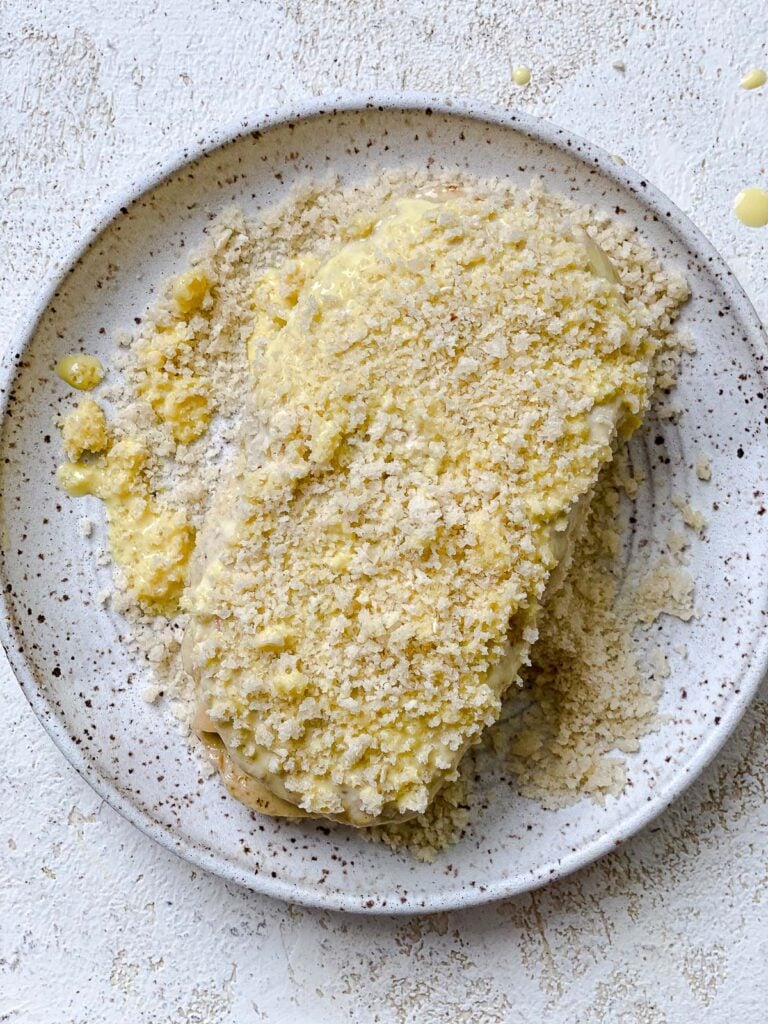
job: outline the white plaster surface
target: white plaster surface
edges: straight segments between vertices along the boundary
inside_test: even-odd
[[[69,768],[37,723],[3,660],[0,681],[6,740],[0,749],[0,1021],[15,1024],[249,1024],[253,1022],[575,1022],[761,1024],[768,1019],[768,693],[766,687],[717,761],[682,799],[645,832],[599,864],[547,889],[479,910],[419,919],[362,919],[286,906],[195,871],[127,825]],[[706,232],[735,269],[764,319],[768,319],[768,232],[742,229],[729,210],[738,189],[768,180],[768,89],[746,94],[737,85],[746,68],[768,64],[765,1],[577,0],[303,0],[164,0],[0,0],[0,345],[12,336],[29,303],[117,189],[190,141],[247,115],[314,94],[404,88],[480,97],[544,115],[624,157],[670,195]],[[533,84],[523,91],[510,81],[514,64],[531,65]]]

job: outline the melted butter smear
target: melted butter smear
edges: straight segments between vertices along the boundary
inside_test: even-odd
[[[743,77],[740,84],[742,89],[751,90],[762,87],[768,79],[765,70],[758,68],[753,68]]]
[[[124,574],[127,587],[145,611],[154,614],[175,614],[186,582],[188,562],[195,545],[195,533],[183,512],[169,506],[152,493],[147,472],[148,450],[137,440],[125,439],[112,444],[103,411],[88,398],[69,414],[61,428],[65,449],[72,460],[59,467],[57,478],[60,486],[75,498],[93,494],[105,503],[111,555]],[[188,444],[206,431],[212,413],[207,382],[190,368],[197,337],[188,327],[188,320],[207,302],[212,282],[199,268],[192,268],[174,280],[171,291],[172,305],[171,324],[156,327],[139,349],[139,368],[142,372],[136,393],[149,402],[158,418],[167,423],[176,442]],[[104,369],[96,357],[75,354],[64,357],[57,366],[58,375],[72,386],[84,391],[93,388],[103,379]]]
[[[85,354],[70,354],[60,359],[56,367],[56,371],[59,377],[70,386],[79,390],[91,390],[101,382],[104,376],[104,370],[100,360],[96,357]]]
[[[152,613],[171,614],[175,612],[186,581],[187,564],[195,544],[195,533],[182,512],[168,507],[151,495],[146,471],[147,449],[135,440],[127,439],[115,443],[107,453],[91,461],[70,462],[60,466],[56,477],[61,487],[74,497],[94,495],[105,503],[110,545],[113,557],[125,575],[127,586],[145,610]]]

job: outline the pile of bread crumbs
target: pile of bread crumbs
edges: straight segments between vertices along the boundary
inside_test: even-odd
[[[620,792],[626,782],[626,755],[637,750],[641,737],[658,724],[657,706],[667,665],[664,651],[652,651],[644,662],[637,633],[665,612],[688,620],[693,614],[693,580],[685,568],[686,533],[671,534],[668,553],[633,586],[623,580],[620,539],[627,513],[621,498],[632,499],[640,482],[621,451],[598,485],[589,517],[575,543],[573,568],[549,604],[522,691],[523,710],[496,725],[484,740],[515,776],[521,793],[554,807],[586,795],[599,800]],[[183,510],[192,526],[199,529],[231,452],[247,387],[246,338],[250,331],[250,284],[253,273],[300,254],[313,253],[320,257],[345,235],[345,227],[385,200],[449,182],[423,172],[386,172],[359,188],[342,188],[336,181],[308,184],[252,222],[233,209],[210,221],[206,243],[191,261],[212,283],[210,296],[188,325],[196,340],[190,351],[189,373],[204,382],[214,420],[211,429],[189,444],[173,436],[139,392],[145,341],[169,313],[171,288],[156,301],[135,333],[122,335],[113,368],[118,371],[99,393],[113,408],[112,429],[116,437],[139,437],[155,456],[149,468],[151,487],[172,507]],[[181,666],[180,649],[185,617],[146,616],[128,593],[116,569],[114,590],[100,595],[126,622],[125,643],[152,668],[153,681],[143,694],[151,703],[162,698],[194,745],[199,745],[189,725],[194,705],[191,681]],[[463,761],[460,779],[446,785],[425,814],[406,823],[363,830],[365,834],[428,860],[460,836],[468,821],[475,753],[471,751]],[[629,226],[615,223],[584,208],[568,206],[574,228],[595,227],[600,246],[620,268],[622,283],[664,318],[669,279]],[[672,387],[680,341],[671,334],[660,365],[659,387]],[[706,525],[682,498],[677,505],[684,528],[700,531]],[[570,205],[561,197],[545,196],[537,182],[531,190],[537,202]],[[473,188],[512,187],[472,179]],[[696,473],[707,480],[708,466],[703,456]]]

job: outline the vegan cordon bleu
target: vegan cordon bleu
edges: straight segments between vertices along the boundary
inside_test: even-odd
[[[253,289],[253,333],[248,343],[253,385],[240,453],[200,536],[186,606],[190,616],[184,646],[186,663],[197,684],[199,729],[211,743],[229,789],[248,804],[274,813],[320,815],[363,827],[422,813],[444,782],[453,779],[462,755],[499,716],[502,700],[536,640],[540,606],[568,560],[568,540],[618,432],[627,435],[638,425],[652,390],[653,341],[640,310],[626,303],[609,260],[592,239],[520,205],[445,188],[436,193],[395,201],[358,222],[329,258],[295,258],[260,275]]]
[[[444,784],[455,781],[462,756],[499,717],[506,692],[517,684],[537,638],[542,607],[560,586],[601,469],[642,421],[659,374],[672,317],[688,292],[680,275],[664,275],[648,253],[641,258],[620,231],[586,232],[594,222],[565,199],[469,180],[400,175],[345,194],[338,208],[318,189],[314,205],[296,202],[289,245],[279,218],[265,218],[260,251],[236,218],[203,258],[169,285],[168,298],[132,345],[126,373],[134,397],[112,423],[93,399],[84,399],[63,424],[64,447],[73,461],[60,467],[59,482],[74,495],[95,494],[105,502],[112,558],[143,623],[160,619],[184,630],[180,656],[194,692],[193,724],[231,793],[248,806],[273,815],[325,817],[359,827],[400,822],[423,814]],[[237,407],[236,435],[224,455],[208,441],[219,416]],[[162,469],[163,458],[182,479],[174,491]],[[192,476],[208,460],[216,483]]]

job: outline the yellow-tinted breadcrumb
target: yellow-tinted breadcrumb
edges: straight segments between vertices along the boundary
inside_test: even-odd
[[[406,821],[393,823],[362,830],[366,838],[383,843],[395,850],[406,850],[417,859],[426,862],[433,862],[440,850],[459,841],[470,820],[470,798],[471,788],[466,777],[466,772],[462,771],[460,778],[444,785],[424,812]]]
[[[109,434],[106,417],[102,408],[92,398],[85,398],[79,402],[75,409],[68,414],[62,425],[62,439],[65,450],[70,459],[77,460],[86,452],[101,453],[109,444]]]
[[[200,269],[190,269],[177,277],[172,284],[172,294],[176,308],[181,315],[186,316],[199,309],[210,290],[211,283],[205,272]]]
[[[159,419],[168,424],[175,440],[185,445],[195,440],[207,429],[212,413],[212,409],[207,382],[193,372],[190,366],[195,346],[195,336],[183,323],[164,329],[160,328],[147,341],[139,352],[139,367],[143,374],[137,389],[138,395],[149,402]]]
[[[257,335],[250,346],[254,364],[253,406],[243,456],[201,540],[202,569],[186,603],[192,615],[188,648],[204,708],[239,765],[308,812],[363,823],[423,811],[440,785],[453,777],[461,754],[499,714],[503,692],[516,678],[550,574],[564,552],[570,509],[590,490],[620,425],[636,426],[653,387],[651,364],[656,346],[646,309],[625,301],[606,266],[595,272],[595,252],[556,215],[500,197],[447,192],[439,197],[402,200],[383,212],[376,227],[308,268],[299,287],[277,288],[274,270],[256,283]],[[276,629],[286,632],[281,649],[265,648],[257,638]],[[274,681],[293,669],[302,673],[300,689],[280,688]],[[491,672],[513,645],[520,656],[505,674]],[[285,276],[298,277],[295,260]]]
[[[148,402],[160,420],[168,425],[176,442],[187,445],[199,438],[207,429],[215,408],[215,398],[212,394],[208,379],[198,372],[197,344],[199,339],[192,318],[209,296],[211,283],[205,272],[199,268],[189,270],[175,279],[171,284],[172,314],[144,338],[137,348],[137,394]]]

